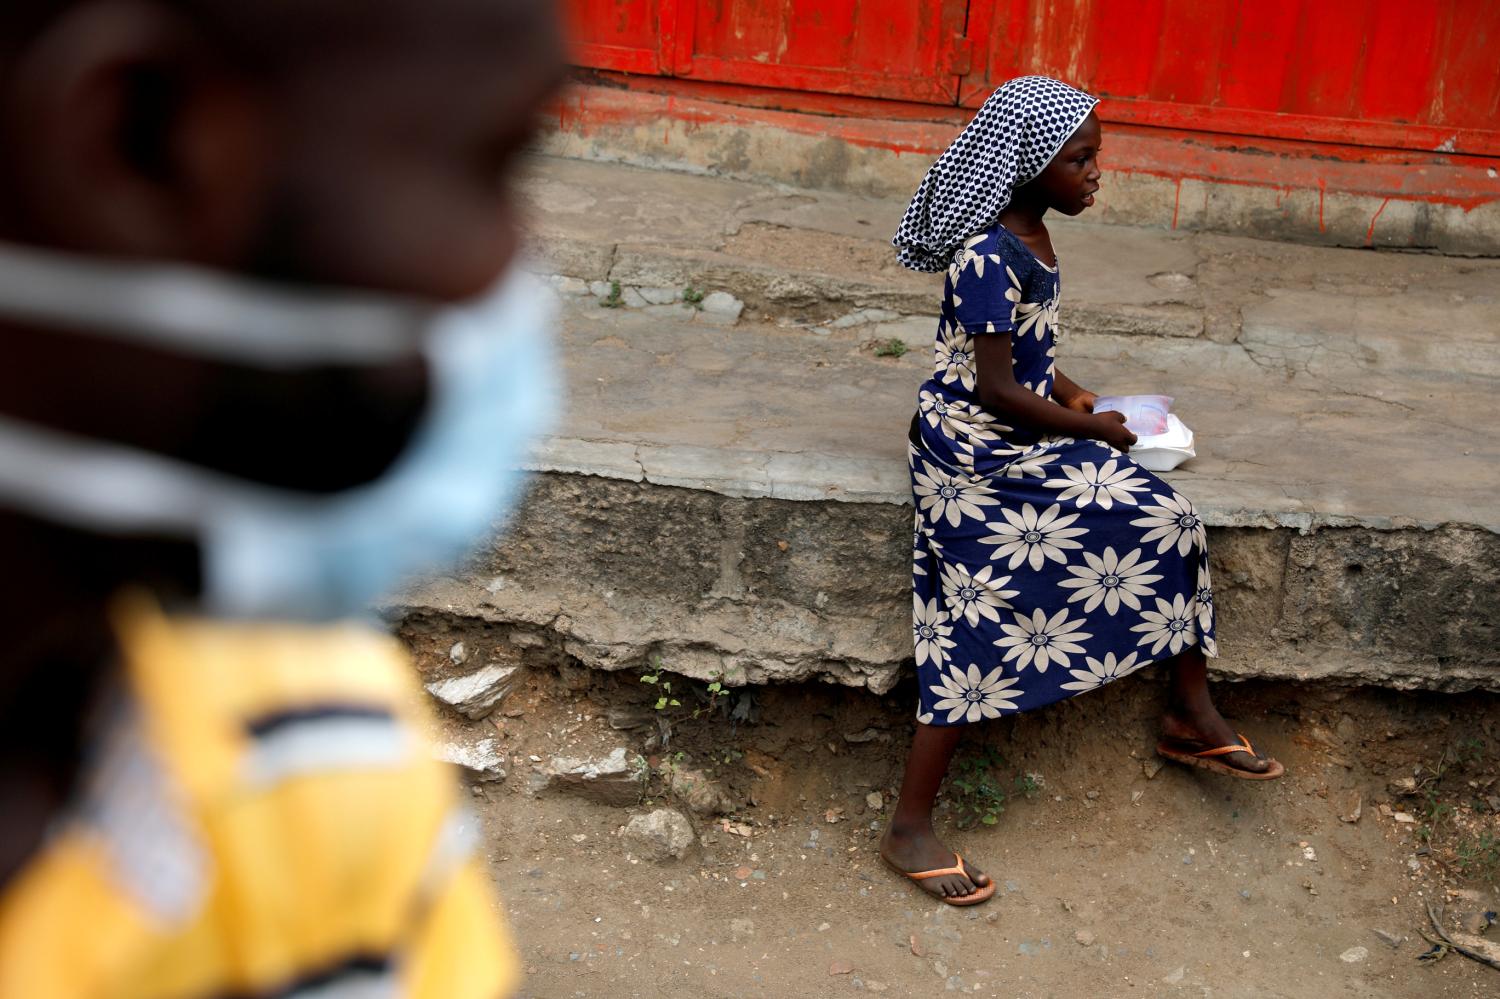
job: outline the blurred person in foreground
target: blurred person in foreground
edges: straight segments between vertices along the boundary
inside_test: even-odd
[[[407,576],[457,560],[514,500],[519,453],[549,407],[546,300],[518,271],[507,176],[564,64],[551,2],[529,0],[6,0],[0,12],[0,414],[0,817],[0,997],[500,997],[514,984],[514,961],[452,773],[429,758],[415,679],[394,640],[354,619]]]

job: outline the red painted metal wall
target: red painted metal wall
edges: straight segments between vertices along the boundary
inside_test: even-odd
[[[569,0],[578,64],[593,68],[763,87],[975,107],[1002,81],[1027,72],[1058,76],[1109,99],[1100,110],[1105,120],[1196,131],[1367,147],[1500,156],[1500,0],[1063,0]]]

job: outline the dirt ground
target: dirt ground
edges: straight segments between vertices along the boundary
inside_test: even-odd
[[[994,876],[1000,887],[990,904],[958,910],[932,901],[882,867],[874,847],[895,793],[911,724],[905,687],[883,697],[820,685],[714,695],[678,680],[675,707],[653,710],[660,686],[540,662],[489,719],[444,718],[444,736],[494,737],[507,758],[507,780],[473,786],[493,870],[525,963],[525,997],[825,996],[863,991],[911,997],[949,991],[987,996],[1472,997],[1500,995],[1500,973],[1458,955],[1421,963],[1427,903],[1441,903],[1454,923],[1500,907],[1500,753],[1500,698],[1242,684],[1221,687],[1221,707],[1289,770],[1279,782],[1235,781],[1154,761],[1151,723],[1160,702],[1158,681],[1143,675],[1048,709],[977,728],[960,750],[968,792],[949,786],[941,824],[952,844]],[[673,768],[707,771],[734,803],[731,816],[694,818],[700,841],[684,860],[658,864],[636,856],[619,835],[630,815],[674,803],[662,785]],[[638,806],[612,807],[538,787],[536,771],[554,756],[601,757],[617,746],[648,759],[651,774]],[[446,669],[451,633],[408,634],[425,673]]]

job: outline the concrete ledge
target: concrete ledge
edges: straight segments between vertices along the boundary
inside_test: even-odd
[[[461,576],[429,581],[398,599],[393,614],[450,616],[484,622],[533,655],[542,646],[592,669],[643,669],[657,656],[674,673],[737,685],[819,680],[885,693],[909,667],[909,506],[895,502],[843,502],[750,497],[620,478],[554,472],[538,476],[532,495],[509,536]],[[1213,665],[1222,677],[1288,679],[1445,691],[1500,690],[1500,535],[1471,528],[1327,528],[1304,532],[1278,527],[1213,527],[1209,534],[1224,656]]]
[[[528,472],[566,474],[704,491],[725,497],[911,506],[910,485],[904,459],[865,459],[805,452],[773,452],[671,445],[629,444],[552,437],[538,443],[525,467]],[[1200,474],[1162,473],[1196,496],[1195,504],[1209,526],[1291,530],[1304,535],[1327,529],[1364,528],[1376,531],[1433,530],[1474,527],[1489,533],[1500,533],[1500,524],[1353,510],[1342,512],[1326,508],[1338,504],[1315,494],[1298,496],[1289,486]]]

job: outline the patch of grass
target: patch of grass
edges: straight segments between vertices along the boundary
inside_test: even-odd
[[[619,281],[610,281],[610,294],[599,301],[600,306],[606,308],[619,308],[622,304],[622,289]]]
[[[900,358],[909,352],[905,342],[897,338],[891,338],[887,340],[878,342],[875,349],[875,356]]]
[[[1487,832],[1481,832],[1474,836],[1465,836],[1459,839],[1454,848],[1455,862],[1460,872],[1467,876],[1473,876],[1485,880],[1493,880],[1500,872],[1500,836]]]
[[[1003,757],[994,749],[985,747],[959,758],[949,777],[949,799],[959,828],[968,829],[980,824],[995,825],[1003,812],[1008,796],[1005,783],[999,773],[1005,764]]]
[[[695,309],[701,309],[705,296],[705,292],[692,286],[688,286],[683,291],[682,296],[685,303]]]
[[[1045,781],[1041,774],[1035,773],[1026,773],[1016,777],[1014,783],[1017,791],[1029,800],[1035,798],[1045,786]]]
[[[1496,830],[1491,808],[1473,789],[1493,783],[1496,775],[1486,767],[1493,762],[1487,755],[1487,745],[1484,739],[1469,737],[1447,745],[1433,768],[1418,768],[1417,799],[1411,809],[1417,818],[1416,836],[1447,869],[1464,877],[1492,881],[1500,874],[1500,831]]]

